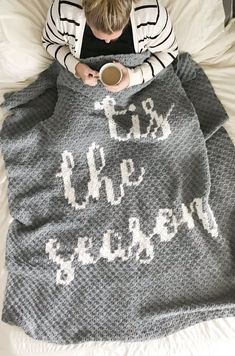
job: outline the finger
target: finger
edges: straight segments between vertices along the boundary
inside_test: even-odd
[[[89,69],[91,70],[87,69],[84,74],[86,78],[86,79],[91,78],[98,78],[99,74],[100,73],[96,71],[91,69]]]
[[[91,77],[88,79],[88,83],[93,86],[94,85],[98,84],[97,83],[97,79],[93,77]]]
[[[93,87],[97,85],[98,84],[94,82],[90,84],[89,85]]]
[[[117,88],[113,86],[105,86],[106,90],[107,90],[111,92],[118,92],[122,89],[118,88]]]
[[[88,73],[91,75],[96,78],[100,77],[99,76],[99,72],[94,70],[92,70]]]
[[[110,89],[112,89],[116,91],[122,90],[123,89],[123,85],[122,80],[119,84],[110,86],[105,86],[108,87]]]
[[[84,79],[86,80],[83,80],[87,83],[85,84],[95,81],[97,84],[97,81],[98,77],[95,77],[91,74],[87,74],[89,75],[86,75]]]
[[[119,62],[113,61],[114,64],[115,62],[115,64],[118,68],[122,70],[127,68],[124,66]]]
[[[85,85],[91,85],[95,82],[90,79],[85,79],[84,82]]]
[[[86,85],[91,86],[96,86],[97,82],[92,81],[88,81],[83,83]]]

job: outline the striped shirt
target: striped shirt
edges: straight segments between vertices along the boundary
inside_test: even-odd
[[[148,50],[151,54],[141,65],[129,70],[130,80],[130,86],[140,84],[151,79],[172,62],[178,56],[178,47],[169,15],[166,9],[156,0],[140,0],[137,2],[133,3],[132,9],[130,15],[133,37],[134,47],[136,53],[140,53]],[[42,37],[43,45],[49,54],[60,62],[61,64],[75,75],[75,68],[79,61],[81,50],[83,37],[86,21],[85,14],[82,5],[82,0],[54,0],[48,12],[47,18]]]

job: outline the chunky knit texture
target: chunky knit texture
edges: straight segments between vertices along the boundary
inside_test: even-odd
[[[74,343],[87,340],[142,340],[163,336],[201,321],[219,317],[235,316],[235,233],[234,198],[235,154],[233,146],[222,126],[227,116],[202,69],[185,53],[174,64],[163,71],[152,81],[115,94],[107,92],[100,83],[95,87],[87,87],[57,63],[41,74],[38,80],[24,90],[6,96],[5,106],[11,111],[3,126],[1,140],[9,181],[9,205],[14,220],[10,227],[7,242],[7,267],[9,272],[2,318],[7,323],[20,326],[32,337],[58,343]],[[146,54],[86,59],[87,64],[98,70],[104,63],[114,59],[135,67],[146,58]]]

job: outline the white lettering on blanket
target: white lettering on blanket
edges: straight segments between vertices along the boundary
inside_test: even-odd
[[[218,237],[218,228],[212,211],[207,201],[207,198],[195,198],[188,208],[185,204],[181,204],[181,215],[177,218],[175,209],[159,209],[156,218],[154,229],[150,234],[146,234],[141,230],[139,217],[129,217],[129,231],[132,236],[132,243],[127,247],[122,247],[122,240],[125,238],[120,233],[113,230],[107,230],[102,237],[102,244],[97,257],[90,253],[96,242],[92,237],[78,237],[77,245],[72,254],[66,257],[59,255],[60,244],[57,239],[50,239],[46,245],[46,252],[49,256],[49,259],[56,263],[57,267],[56,284],[69,285],[74,278],[75,267],[73,267],[75,256],[82,265],[95,264],[99,259],[103,258],[112,263],[117,258],[124,262],[132,258],[142,264],[150,263],[154,257],[154,247],[152,239],[154,235],[158,235],[161,242],[171,241],[176,235],[180,226],[186,225],[189,230],[194,228],[195,224],[192,216],[196,214],[205,230],[213,237]],[[116,243],[115,249],[113,243],[114,239]]]
[[[71,178],[74,166],[74,160],[71,152],[65,151],[62,154],[61,171],[55,177],[62,178],[64,186],[64,195],[70,205],[75,209],[85,209],[89,202],[89,197],[99,200],[100,196],[100,191],[103,181],[105,185],[107,200],[112,205],[116,205],[120,204],[122,199],[125,195],[124,186],[138,186],[142,182],[145,171],[143,167],[137,180],[131,180],[131,177],[135,171],[134,164],[132,159],[123,160],[120,164],[121,178],[122,183],[120,185],[120,196],[115,197],[114,189],[112,179],[106,176],[102,176],[102,171],[105,166],[105,157],[103,148],[93,143],[89,148],[87,155],[87,162],[89,170],[90,179],[88,183],[88,191],[84,201],[80,204],[76,203],[75,190],[72,186]],[[101,165],[99,165],[96,158],[100,158]]]
[[[154,104],[151,98],[142,101],[142,106],[144,110],[145,114],[150,116],[150,120],[145,133],[141,133],[140,124],[141,119],[138,115],[134,114],[136,107],[134,104],[130,104],[128,108],[124,110],[118,111],[115,108],[116,103],[115,99],[107,95],[101,102],[95,102],[94,106],[95,110],[104,110],[105,115],[108,119],[109,125],[109,129],[111,137],[120,141],[125,141],[130,140],[131,136],[135,139],[145,138],[149,136],[156,139],[156,134],[159,129],[163,130],[162,131],[162,136],[157,137],[157,140],[164,140],[170,135],[171,131],[168,119],[175,105],[173,104],[164,118],[161,114],[159,117],[157,113],[154,109]],[[117,129],[117,125],[115,121],[115,117],[118,118],[118,116],[128,114],[126,113],[130,112],[132,122],[132,126],[129,132],[126,136],[122,137],[118,134]]]

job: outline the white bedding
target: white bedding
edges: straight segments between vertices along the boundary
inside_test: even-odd
[[[49,356],[56,355],[61,356],[116,355],[120,356],[129,355],[158,355],[162,356],[211,355],[215,356],[223,354],[227,356],[234,356],[235,344],[235,318],[213,320],[198,324],[162,339],[135,343],[109,342],[89,342],[77,345],[57,345],[36,341],[27,336],[20,328],[8,325],[0,322],[0,355],[5,356]],[[229,115],[230,119],[225,126],[235,145],[235,20],[223,32],[223,9],[221,0],[206,1],[200,0],[164,0],[163,3],[167,5],[173,19],[180,49],[191,53],[196,61],[201,64],[210,79],[217,94]],[[33,80],[38,73],[48,66],[50,59],[41,47],[40,40],[40,32],[44,19],[49,0],[33,1],[0,0],[0,102],[2,101],[4,92],[20,89]],[[5,246],[7,231],[11,219],[9,213],[7,199],[7,180],[2,156],[0,156],[0,312],[1,310],[7,273],[4,266]],[[4,118],[4,112],[0,111],[0,123]]]

